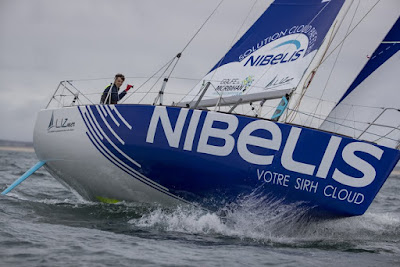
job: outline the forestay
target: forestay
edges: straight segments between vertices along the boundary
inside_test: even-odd
[[[252,101],[275,98],[279,98],[297,87],[304,73],[323,42],[326,35],[342,6],[345,0],[305,0],[301,1],[289,0],[276,0],[271,5],[240,39],[189,94],[181,105],[188,105],[192,107],[196,101],[193,97],[203,88],[204,82],[211,82],[211,85],[200,102],[198,107],[217,105],[229,105],[239,101],[243,103]]]
[[[398,18],[397,21],[379,46],[372,55],[363,69],[348,89],[339,102],[320,127],[321,129],[351,136],[359,139],[371,141],[383,145],[394,148],[399,147],[400,137],[400,102],[398,96],[398,72],[400,65],[400,21]]]
[[[399,17],[400,11],[400,1],[396,0],[385,0],[383,1],[346,1],[332,28],[332,34],[328,33],[327,38],[329,41],[324,42],[296,90],[292,93],[287,111],[282,118],[281,122],[288,122],[314,128],[319,128],[368,61],[371,55],[380,44]],[[323,47],[327,45],[327,49]]]

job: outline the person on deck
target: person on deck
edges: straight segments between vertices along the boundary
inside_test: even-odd
[[[128,84],[126,89],[122,92],[118,94],[118,92],[123,83],[125,79],[124,75],[118,73],[115,76],[114,82],[110,84],[110,85],[106,87],[101,97],[100,103],[103,104],[117,104],[118,101],[122,99],[133,86]],[[111,92],[110,90],[111,87]]]

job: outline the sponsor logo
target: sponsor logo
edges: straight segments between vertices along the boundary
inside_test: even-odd
[[[75,122],[71,122],[68,118],[55,118],[54,116],[54,112],[52,112],[52,113],[49,124],[47,130],[49,133],[52,132],[72,131],[73,131],[75,126]]]
[[[274,65],[279,64],[296,61],[296,60],[300,58],[304,51],[304,49],[300,49],[302,50],[296,50],[293,52],[282,53],[276,54],[258,55],[257,57],[251,56],[248,59],[245,63],[244,66],[259,66]]]
[[[223,79],[220,83],[216,88],[215,90],[220,93],[220,92],[227,93],[242,93],[246,91],[252,84],[254,80],[254,76],[249,76],[244,79],[241,82],[239,78],[227,79]]]
[[[281,31],[273,34],[260,41],[255,45],[248,49],[242,54],[238,57],[240,62],[256,51],[268,44],[281,38],[287,36],[294,34],[303,34],[307,36],[308,40],[308,47],[306,51],[302,51],[305,55],[309,53],[313,47],[317,39],[318,34],[316,28],[310,25],[296,25]],[[295,44],[297,51],[302,46],[298,40],[294,39],[278,45],[272,49],[288,44]],[[301,52],[294,52],[295,55]],[[289,55],[288,59],[289,58],[293,55]],[[266,65],[264,61],[265,66]],[[293,61],[296,59],[292,60]],[[275,62],[277,61],[272,61]],[[284,61],[287,62],[289,61]]]
[[[294,78],[287,76],[283,78],[278,77],[278,75],[276,75],[265,87],[265,89],[271,89],[282,86],[282,85],[286,85],[290,83]]]
[[[288,40],[277,45],[270,50],[273,50],[280,47],[288,45],[292,45],[297,49],[294,51],[290,51],[288,52],[275,54],[259,55],[256,57],[252,55],[248,58],[244,65],[245,66],[260,66],[273,65],[296,61],[296,60],[300,58],[303,53],[304,56],[304,49],[300,49],[301,45],[301,43],[297,40]]]
[[[235,115],[212,112],[208,112],[204,121],[200,126],[200,117],[203,111],[195,110],[188,120],[188,109],[181,109],[178,117],[174,126],[172,125],[166,107],[158,106],[154,110],[149,126],[146,139],[146,143],[153,143],[157,129],[162,129],[170,147],[177,148],[183,143],[183,150],[207,154],[219,157],[225,157],[231,155],[235,149],[243,161],[265,168],[274,163],[274,169],[278,163],[286,170],[297,173],[296,175],[306,175],[316,180],[312,181],[305,178],[294,178],[296,182],[295,189],[310,192],[317,192],[318,183],[328,179],[332,179],[343,185],[355,188],[364,188],[371,184],[376,178],[376,170],[371,161],[381,160],[384,151],[380,148],[366,142],[352,142],[342,145],[343,137],[332,135],[327,142],[320,142],[316,145],[323,146],[316,150],[324,152],[314,159],[315,162],[303,162],[298,159],[294,159],[294,151],[299,149],[297,144],[302,144],[302,128],[291,126],[287,137],[284,137],[281,129],[276,122],[265,120],[256,120],[249,122],[238,134],[239,119]],[[325,187],[323,193],[325,197],[335,198],[357,204],[364,197],[331,185]],[[281,186],[288,186],[289,174],[279,173],[273,173],[269,171],[258,170],[258,179],[275,183]],[[270,153],[261,154],[250,148],[255,146],[265,149]],[[354,177],[345,172],[350,168],[357,170],[359,175]],[[219,139],[223,141],[220,146],[209,144],[212,139]],[[252,133],[260,130],[268,132],[265,138]],[[193,141],[197,133],[199,140],[196,148]],[[214,126],[222,123],[226,125],[223,129]],[[335,158],[340,158],[340,164],[336,163]],[[183,131],[184,125],[188,125],[187,131]],[[157,127],[160,122],[162,127]]]

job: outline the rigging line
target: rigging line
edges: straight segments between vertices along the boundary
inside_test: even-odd
[[[164,65],[151,76],[145,81],[135,90],[132,92],[126,97],[122,100],[121,104],[123,103],[131,96],[135,93],[141,88],[149,81],[154,77],[163,69],[168,65],[169,67],[175,58],[176,57],[174,57]],[[163,75],[159,76],[160,77]]]
[[[214,10],[204,22],[201,26],[181,51],[179,54],[182,54],[202,29],[209,20],[214,14],[223,2],[225,0],[221,0]],[[168,66],[161,76],[160,77],[164,74],[165,74],[166,70],[169,68],[176,56],[172,59],[172,60],[166,64],[151,77],[142,84],[137,90],[133,92],[126,98],[122,101],[122,103],[126,101],[130,96],[138,90],[162,69],[167,65],[168,65]],[[146,95],[138,102],[140,103]],[[154,84],[149,91],[153,88],[155,84]],[[160,78],[158,78],[156,82],[157,83]],[[176,63],[173,69],[172,70],[175,68],[175,67],[177,63],[176,61]],[[179,61],[180,56],[179,56],[177,62],[178,61]],[[171,70],[170,76],[172,73],[172,71]]]
[[[159,81],[167,71],[169,69],[176,57],[174,57],[170,62],[168,66],[167,66],[163,72],[157,79],[155,82],[142,98],[140,99],[138,103],[142,103],[141,102],[151,91],[154,87]]]
[[[338,31],[343,23],[344,19],[347,15],[350,9],[354,2],[354,0],[351,0],[351,2],[346,9],[346,10],[340,21],[339,25],[336,25],[337,21],[334,23],[331,36],[330,37],[327,46],[320,59],[319,58],[319,62],[317,65],[310,73],[308,78],[306,79],[300,94],[300,97],[297,99],[293,109],[295,110],[299,108],[300,104],[308,89],[311,83],[314,78],[315,74],[318,70],[322,63],[321,63],[328,51],[328,50],[332,43],[338,32]],[[294,111],[289,114],[286,111],[286,117],[284,121],[287,122],[289,119],[289,122],[293,122],[296,117],[296,113]],[[291,97],[289,100],[289,104],[294,98]],[[314,57],[312,61],[310,64],[311,65],[314,60]],[[306,86],[304,85],[307,84]]]
[[[239,35],[239,34],[243,28],[245,23],[248,19],[255,6],[258,1],[259,0],[255,0],[248,13],[242,23],[235,35],[231,43],[230,47],[229,52],[237,41],[236,40]],[[227,52],[220,61],[219,60],[218,66],[215,70],[215,71],[212,75],[211,80],[213,79],[215,74],[217,73],[220,66],[225,58],[227,54]],[[220,104],[222,100],[225,104],[226,103],[223,98],[222,91],[221,93],[221,98],[219,102],[217,102],[217,105],[221,105]],[[215,88],[214,85],[213,87]]]
[[[171,75],[178,63],[181,56],[181,53],[180,53],[178,54],[177,54],[175,63],[172,68],[167,77],[164,79],[165,85],[163,85],[156,98],[153,103],[154,106],[157,101],[158,101],[158,97],[160,100],[160,106],[162,103],[162,94],[164,94],[165,86],[169,79]],[[161,78],[167,71],[171,65],[172,63],[171,61],[171,64],[167,67],[163,73],[157,80],[154,84],[143,97],[139,102],[139,103],[146,97],[148,93],[150,93],[153,88],[158,82]]]
[[[65,81],[72,86],[78,93],[84,97],[92,104],[94,104],[90,99],[85,96],[85,94],[84,94],[78,89],[69,81]],[[67,87],[65,88],[67,89],[73,94]]]
[[[362,124],[372,124],[369,122],[359,120],[342,118],[336,117],[337,113],[335,112],[332,113],[328,116],[327,117],[322,115],[314,114],[304,111],[299,110],[298,112],[308,116],[312,116],[317,119],[321,120],[328,119],[338,120],[339,119],[343,122],[350,122]],[[387,127],[392,127],[394,126],[386,125],[384,126]],[[346,117],[348,117],[347,114]],[[355,117],[354,114],[353,117]],[[269,107],[271,106],[266,106]]]
[[[301,79],[299,83],[296,87],[292,94],[296,94],[300,95],[295,104],[293,110],[299,109],[301,101],[302,101],[309,86],[314,78],[316,72],[319,66],[318,64],[309,74],[307,78],[306,79],[304,84],[300,85],[300,83],[303,78]],[[297,114],[293,111],[289,113],[287,110],[286,115],[286,116],[284,120],[286,123],[289,119],[289,122],[293,122]],[[329,48],[330,45],[333,39],[335,34],[331,36],[327,46]],[[295,91],[301,86],[303,87],[299,93],[295,93]],[[293,101],[293,97],[290,97],[288,105],[289,105],[291,100]],[[311,64],[310,62],[310,66],[314,60],[314,58],[313,58]],[[325,50],[324,54],[328,51],[326,50]],[[316,53],[315,58],[317,55]]]
[[[239,28],[233,39],[231,43],[230,48],[228,51],[232,48],[235,42],[235,41],[243,27],[246,21],[249,17],[255,5],[258,1],[259,0],[255,0],[250,10],[247,15],[242,24]],[[211,82],[214,76],[220,65],[223,61],[226,55],[227,54],[225,54],[222,59],[218,62],[218,66],[209,81]],[[177,102],[179,104],[183,99],[187,97],[190,93],[197,85],[198,84],[194,85],[184,97]],[[199,90],[199,91],[196,95],[190,102],[193,102],[194,100],[199,94],[201,90]]]
[[[397,111],[397,107],[387,107],[371,106],[355,104],[348,104],[344,102],[342,102],[341,105],[348,106],[358,107],[370,109],[396,109]],[[338,102],[327,100],[321,99],[322,102],[333,103],[331,104],[335,104]],[[306,95],[304,95],[304,97],[318,100],[320,99],[318,98]],[[295,110],[295,108],[290,109],[293,110]],[[293,93],[296,94],[300,94],[298,93]]]
[[[115,78],[113,77],[109,77],[105,78],[95,78],[81,79],[69,80],[67,81],[74,82],[81,82],[90,81],[103,80],[107,80]],[[196,78],[184,77],[172,76],[171,79],[186,80],[200,81],[202,79]],[[152,76],[125,76],[126,79],[146,79]],[[158,79],[158,76],[157,77]]]
[[[203,23],[201,26],[181,51],[176,57],[177,59],[171,71],[168,76],[168,78],[170,77],[178,62],[182,54],[194,39],[199,33],[206,24],[218,9],[220,7],[224,0],[221,0],[219,3],[208,17]],[[149,90],[150,91],[154,86]],[[170,66],[167,67],[167,68],[168,69]],[[140,101],[144,99],[142,97],[142,99]]]
[[[236,40],[239,35],[239,34],[243,28],[245,23],[248,19],[255,6],[258,1],[259,0],[255,0],[248,13],[242,23],[235,35],[230,45],[230,47],[228,51],[230,51],[234,45],[237,41]],[[218,69],[222,63],[225,58],[227,53],[223,56],[223,57],[218,63],[218,65],[213,74],[211,78],[211,80],[212,80],[214,76],[218,70]]]
[[[360,131],[362,131],[362,129],[355,128],[351,126],[338,123],[331,121],[327,119],[325,121],[329,122],[335,125],[341,126],[345,128],[354,129]],[[383,137],[389,140],[391,140],[396,142],[399,140],[395,140],[395,139],[374,133],[366,131],[364,134],[366,133],[377,136],[378,137]],[[313,116],[314,115],[306,113],[299,111],[297,111],[298,113],[309,116]],[[317,116],[316,118],[318,118]],[[300,126],[302,126],[301,124]]]
[[[344,45],[344,40],[341,44],[339,51],[336,57],[333,65],[331,69],[327,80],[326,81],[324,88],[320,96],[320,99],[322,99],[330,80],[333,72],[337,63],[339,56],[342,50]],[[360,4],[361,0],[359,0],[355,10],[352,18],[349,24],[346,35],[349,31],[356,15]],[[313,112],[315,114],[320,106],[321,100],[319,100],[319,102]],[[313,122],[313,120],[311,117],[310,126]]]
[[[180,59],[181,53],[180,53],[176,56],[177,60],[176,59],[175,63],[170,72],[168,76],[167,75],[167,79],[169,79],[171,77],[172,73],[177,65],[177,63],[178,63]]]
[[[254,83],[254,86],[252,84],[250,87],[246,92],[247,95],[255,85],[257,85],[260,80],[266,75],[271,68],[273,66],[269,65],[268,67],[258,80]],[[324,5],[321,9],[311,20],[306,26],[309,26],[321,13],[331,2],[330,1]],[[306,69],[307,70],[311,64],[312,60],[313,61],[312,59]],[[284,53],[290,48],[286,48],[286,50],[282,53]],[[295,40],[297,40],[298,39],[300,35],[298,36],[297,36]],[[299,82],[296,86],[297,87],[301,80],[301,78]],[[315,55],[314,56],[315,58]]]
[[[186,45],[181,51],[182,54],[185,50],[198,34],[209,20],[212,17],[219,7],[223,2],[225,0],[221,0],[214,10],[213,11],[209,16],[204,22],[201,26],[189,41]]]
[[[360,20],[351,30],[339,43],[325,58],[321,63],[322,65],[336,50],[347,38],[358,26],[365,18],[375,7],[381,0],[378,0],[371,8]]]

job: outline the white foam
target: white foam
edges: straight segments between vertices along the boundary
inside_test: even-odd
[[[179,207],[173,210],[166,210],[158,208],[144,215],[139,219],[133,219],[129,222],[137,227],[148,228],[155,228],[162,231],[204,235],[215,234],[244,239],[249,239],[259,242],[273,242],[289,244],[296,244],[303,242],[318,241],[330,243],[350,242],[366,240],[373,240],[382,234],[392,236],[399,230],[400,218],[394,214],[388,213],[381,214],[367,213],[363,216],[328,220],[316,220],[306,216],[308,210],[301,206],[301,203],[286,205],[280,201],[261,199],[250,196],[243,199],[236,204],[231,205],[216,213],[208,212],[196,207]],[[221,212],[225,216],[220,216]]]

